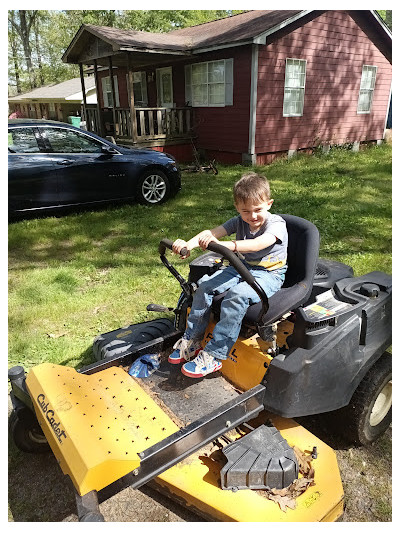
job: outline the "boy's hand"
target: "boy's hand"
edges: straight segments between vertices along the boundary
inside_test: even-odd
[[[187,242],[181,239],[178,239],[174,241],[172,245],[172,249],[174,253],[179,255],[182,259],[187,259],[190,255],[190,251],[189,246]],[[186,255],[180,255],[180,253],[180,251],[184,248],[188,249]]]
[[[198,237],[199,247],[204,251],[207,247],[210,242],[219,242],[211,232],[210,230],[206,230],[202,232],[201,232]]]

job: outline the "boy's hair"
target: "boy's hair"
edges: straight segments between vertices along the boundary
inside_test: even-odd
[[[243,203],[248,201],[263,202],[270,200],[270,188],[268,180],[260,174],[253,172],[242,174],[241,180],[237,181],[233,188],[234,204]]]

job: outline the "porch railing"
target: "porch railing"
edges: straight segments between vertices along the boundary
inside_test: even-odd
[[[176,108],[154,107],[148,108],[138,108],[135,110],[136,116],[135,126],[132,125],[131,112],[129,108],[115,108],[115,123],[110,133],[119,139],[130,140],[134,142],[138,142],[162,139],[171,139],[188,138],[193,127],[193,121],[192,108],[184,107]],[[100,122],[97,108],[91,108],[87,105],[87,119],[88,129],[100,134]],[[107,112],[107,123],[114,122],[111,118],[112,112],[111,111],[101,112],[103,123],[105,125],[105,117]]]

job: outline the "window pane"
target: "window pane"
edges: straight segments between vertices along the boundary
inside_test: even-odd
[[[303,107],[303,101],[304,89],[285,89],[284,98],[284,104],[283,111],[284,115],[302,115]]]
[[[372,91],[368,91],[362,90],[360,93],[359,97],[358,110],[360,112],[369,112],[370,110],[372,99]]]
[[[168,104],[172,103],[171,82],[171,74],[172,73],[168,72],[166,73],[162,73],[161,77],[162,93],[162,98],[163,104]]]
[[[207,64],[202,63],[200,64],[196,64],[192,65],[192,81],[193,85],[195,85],[203,83],[207,83]]]
[[[224,61],[216,61],[208,63],[208,82],[211,83],[215,82],[216,83],[220,82],[224,82]]]
[[[213,84],[209,85],[209,103],[212,104],[220,104],[218,105],[224,104],[225,98],[225,86],[222,82],[221,84]]]
[[[8,148],[14,152],[19,153],[36,153],[40,152],[38,144],[32,129],[25,128],[21,129],[14,129],[8,130]]]
[[[193,104],[196,105],[207,105],[208,101],[207,94],[207,85],[203,84],[204,85],[194,85],[192,86],[192,90]]]
[[[84,135],[69,130],[54,128],[49,128],[45,130],[46,135],[50,142],[53,151],[57,153],[100,153],[102,144]]]
[[[143,102],[142,89],[141,81],[139,82],[135,82],[133,85],[134,98],[135,104],[141,102]]]

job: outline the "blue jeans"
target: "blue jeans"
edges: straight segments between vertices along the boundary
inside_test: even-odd
[[[202,339],[210,319],[212,299],[216,295],[228,291],[221,304],[220,319],[214,328],[211,340],[207,343],[206,351],[219,359],[226,359],[239,335],[242,321],[249,306],[260,301],[260,297],[248,283],[243,281],[232,265],[219,270],[210,276],[206,275],[199,280],[199,286],[194,295],[191,309],[187,322],[187,326],[184,338],[198,340]],[[280,289],[283,283],[287,266],[274,271],[268,271],[262,267],[253,267],[246,265],[266,294],[268,298]]]

